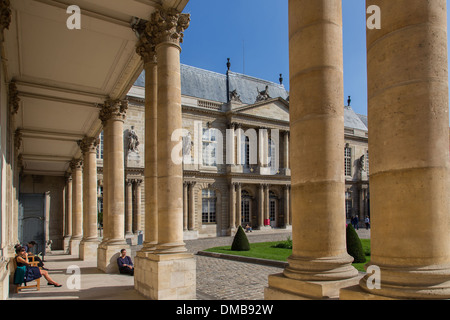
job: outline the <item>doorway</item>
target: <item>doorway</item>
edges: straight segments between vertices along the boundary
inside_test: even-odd
[[[31,251],[36,254],[42,253],[44,257],[46,248],[45,221],[46,223],[45,214],[45,194],[19,194],[19,208],[18,231],[18,235],[20,244],[25,244],[31,241],[35,241],[36,245]]]

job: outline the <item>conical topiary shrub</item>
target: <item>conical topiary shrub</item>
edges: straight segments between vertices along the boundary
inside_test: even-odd
[[[250,249],[250,245],[247,237],[244,230],[243,230],[242,226],[239,226],[239,227],[236,234],[235,235],[231,248],[232,251],[249,251]]]
[[[366,260],[365,255],[360,238],[351,224],[349,224],[346,229],[346,238],[347,250],[348,254],[352,256],[354,259],[353,263],[364,263]]]

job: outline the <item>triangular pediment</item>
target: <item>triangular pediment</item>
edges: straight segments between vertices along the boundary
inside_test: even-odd
[[[234,113],[241,115],[248,115],[254,117],[259,117],[274,120],[285,121],[289,122],[289,106],[288,102],[281,98],[272,99],[256,103],[252,105],[247,105],[239,107],[233,110]]]

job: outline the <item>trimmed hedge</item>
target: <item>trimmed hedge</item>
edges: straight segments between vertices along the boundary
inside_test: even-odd
[[[235,235],[231,248],[232,251],[249,251],[250,249],[250,245],[247,237],[244,230],[243,230],[242,226],[239,226],[239,227],[236,234]]]
[[[365,254],[362,245],[360,238],[351,224],[348,224],[347,228],[346,229],[346,238],[347,250],[348,254],[352,256],[354,259],[353,263],[364,263],[366,260]]]

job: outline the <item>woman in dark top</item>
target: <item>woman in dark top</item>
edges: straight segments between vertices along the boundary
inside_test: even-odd
[[[24,269],[25,273],[24,274],[24,278],[22,282],[19,282],[23,279],[15,279],[15,282],[18,283],[29,282],[39,278],[42,276],[48,281],[48,285],[53,285],[56,287],[61,287],[62,285],[56,282],[51,278],[46,270],[42,270],[38,267],[31,266],[31,265],[28,261],[28,255],[25,248],[19,246],[15,249],[17,254],[15,258],[16,262],[18,268]]]
[[[119,271],[122,274],[127,274],[134,275],[134,267],[131,258],[128,256],[126,256],[126,249],[122,249],[121,252],[121,254],[117,260]]]

